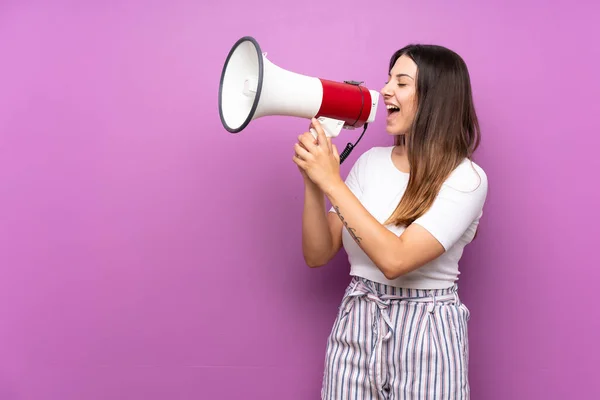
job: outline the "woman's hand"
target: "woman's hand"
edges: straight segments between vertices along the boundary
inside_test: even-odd
[[[335,145],[331,143],[331,139],[326,137],[324,130],[318,121],[313,118],[311,126],[317,131],[317,143],[315,143],[315,139],[310,132],[306,132],[299,136],[299,142],[294,145],[295,154],[293,160],[302,172],[304,176],[306,176],[324,192],[342,180],[340,176],[340,161],[339,154]]]
[[[310,179],[305,171],[298,165],[297,166],[297,167],[301,174],[303,178],[305,184],[313,185],[314,186],[315,185]],[[299,136],[299,142],[297,144],[303,148],[305,151],[306,149],[302,143],[300,141],[301,136]],[[316,139],[313,138],[315,146],[317,144]],[[296,156],[297,155],[294,155],[294,159]]]

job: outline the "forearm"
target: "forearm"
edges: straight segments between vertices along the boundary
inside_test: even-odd
[[[327,262],[331,256],[330,253],[333,246],[332,239],[325,208],[325,198],[323,192],[314,184],[309,182],[305,184],[305,197],[302,221],[302,245],[304,258],[308,265],[312,267],[321,265]]]
[[[354,240],[388,279],[392,279],[400,275],[402,270],[401,260],[399,253],[401,242],[400,238],[386,228],[369,213],[342,180],[326,189],[325,193],[331,202],[339,217]]]

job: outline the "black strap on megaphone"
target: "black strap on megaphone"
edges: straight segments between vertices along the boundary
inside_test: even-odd
[[[342,152],[340,155],[340,163],[341,165],[344,161],[350,154],[354,148],[359,142],[364,134],[368,126],[368,123],[364,123],[364,128],[360,136],[354,144],[350,143],[351,142],[347,143],[346,147]]]

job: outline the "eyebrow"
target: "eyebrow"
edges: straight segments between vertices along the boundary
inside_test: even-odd
[[[405,76],[413,80],[414,80],[410,75],[401,73],[402,74],[397,74],[396,77],[399,78],[403,76]]]

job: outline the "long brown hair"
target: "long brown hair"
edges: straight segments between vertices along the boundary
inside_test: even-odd
[[[396,137],[396,145],[406,145],[410,171],[408,185],[400,202],[386,223],[408,226],[427,211],[431,207],[445,180],[456,167],[466,158],[470,158],[479,145],[480,139],[480,129],[473,101],[470,78],[466,64],[458,54],[444,47],[435,45],[409,45],[397,51],[391,58],[389,69],[391,71],[398,58],[405,55],[411,58],[417,66],[416,100],[417,108],[414,120],[410,130],[404,135]]]

